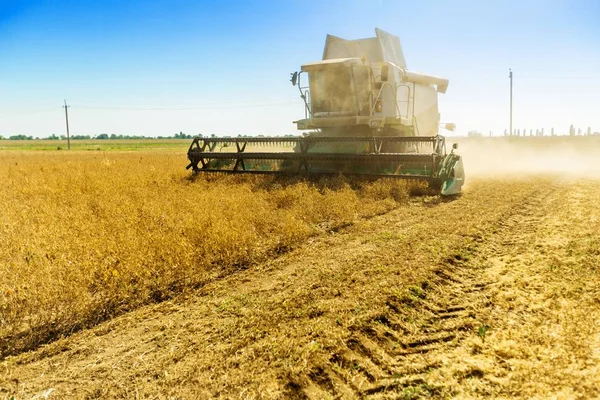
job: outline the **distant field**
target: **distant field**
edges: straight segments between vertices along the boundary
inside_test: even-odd
[[[135,140],[124,139],[120,140],[75,140],[71,141],[71,150],[96,151],[128,151],[151,150],[180,150],[185,151],[192,141],[191,139],[167,139],[163,140],[157,139],[149,139]],[[62,140],[2,140],[0,143],[0,150],[35,150],[54,151],[67,149],[67,142]]]
[[[540,137],[530,136],[523,136],[503,137],[505,136],[493,137],[486,136],[480,137],[454,137],[446,136],[448,142],[457,142],[462,143],[466,142],[485,143],[489,144],[500,143],[508,143],[517,145],[521,144],[526,145],[563,145],[567,144],[572,145],[577,145],[600,144],[600,135],[592,135],[590,136],[544,136]]]
[[[522,137],[489,137],[471,138],[446,136],[448,150],[453,142],[468,145],[481,144],[485,146],[498,144],[523,145],[529,147],[545,147],[566,146],[573,147],[600,146],[600,136],[556,136],[532,137],[528,136]],[[191,143],[192,139],[130,139],[112,140],[71,140],[71,150],[94,151],[117,151],[166,150],[185,151]],[[0,150],[33,150],[54,151],[67,149],[67,143],[63,140],[0,140]],[[270,151],[274,151],[271,146]]]

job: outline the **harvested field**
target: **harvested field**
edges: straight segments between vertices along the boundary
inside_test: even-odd
[[[499,170],[476,174],[477,164],[465,165],[475,175],[460,198],[446,200],[428,195],[409,198],[415,188],[379,183],[358,185],[338,180],[308,185],[302,182],[274,183],[228,177],[186,181],[179,154],[112,153],[91,158],[73,154],[37,159],[30,153],[3,155],[0,174],[14,183],[2,192],[2,239],[12,240],[0,250],[3,263],[7,260],[2,283],[3,340],[5,356],[0,365],[0,394],[7,398],[68,398],[483,398],[594,398],[600,396],[600,344],[598,270],[600,263],[600,181],[593,176],[597,151],[587,148],[577,160],[585,160],[589,174],[545,174],[540,170],[497,178]],[[59,268],[45,256],[51,250],[55,256],[66,254]],[[481,152],[481,142],[464,142],[467,153],[476,146]],[[19,282],[20,301],[13,300]],[[27,353],[22,350],[49,343]]]

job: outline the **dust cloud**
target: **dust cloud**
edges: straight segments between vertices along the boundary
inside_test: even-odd
[[[600,137],[596,136],[588,137],[551,137],[477,138],[448,138],[449,145],[453,142],[459,143],[458,154],[462,155],[467,179],[493,177],[513,179],[525,176],[538,175],[556,176],[558,178],[583,178],[600,179]]]

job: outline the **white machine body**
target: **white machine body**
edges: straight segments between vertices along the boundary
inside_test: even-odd
[[[376,28],[376,37],[356,40],[347,40],[331,35],[327,36],[322,61],[302,65],[298,80],[298,84],[305,102],[305,119],[295,121],[299,130],[317,130],[324,131],[329,135],[354,135],[375,134],[399,136],[435,136],[438,132],[440,122],[438,106],[438,93],[445,93],[448,86],[448,79],[408,71],[399,38]],[[308,75],[308,84],[299,81],[304,72]]]

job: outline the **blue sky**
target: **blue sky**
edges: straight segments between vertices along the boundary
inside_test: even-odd
[[[326,33],[350,39],[373,36],[375,26],[400,36],[409,69],[450,78],[449,90],[439,101],[443,120],[458,123],[457,134],[475,130],[500,134],[508,127],[508,68],[514,69],[514,128],[567,130],[570,123],[600,132],[600,4],[597,0],[563,1],[421,1],[353,0],[234,2],[173,1],[0,0],[0,136],[21,133],[36,136],[64,133],[63,99],[68,99],[72,134],[124,133],[157,136],[178,132],[226,135],[295,133],[292,121],[303,116],[303,106],[296,89],[289,82],[289,74],[305,63],[321,59]]]

